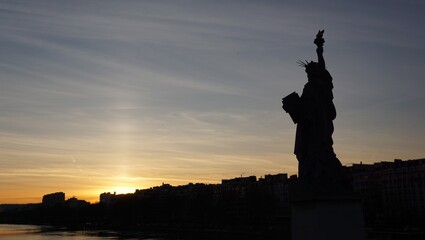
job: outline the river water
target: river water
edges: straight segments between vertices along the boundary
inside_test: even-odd
[[[0,224],[0,240],[102,240],[173,240],[233,240],[237,239],[252,240],[264,240],[262,239],[273,240],[278,239],[280,240],[289,239],[283,236],[275,237],[260,235],[249,232],[235,232],[207,231],[181,232],[179,231],[175,232],[171,231],[166,234],[162,233],[156,233],[141,231],[119,231],[101,230],[79,231],[74,231],[58,228],[54,228],[47,226],[26,225]]]
[[[121,235],[117,232],[109,231],[71,231],[31,225],[20,225],[0,224],[0,240],[90,240],[113,239],[123,239],[133,240],[137,239],[148,240],[167,240],[164,238],[154,237],[140,234],[137,236],[130,236],[126,237]]]

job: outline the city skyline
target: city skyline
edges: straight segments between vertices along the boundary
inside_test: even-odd
[[[57,192],[44,193],[38,197],[32,199],[38,199],[32,202],[26,202],[4,203],[0,203],[5,205],[10,204],[35,204],[43,202],[44,197],[51,195],[63,194],[63,201],[67,201],[71,199],[77,199],[92,204],[102,202],[102,195],[110,195],[117,196],[122,195],[135,194],[139,191],[143,191],[155,189],[162,187],[186,187],[191,185],[195,185],[199,184],[204,185],[221,185],[227,182],[237,181],[241,180],[243,181],[248,180],[263,181],[264,179],[277,177],[280,176],[285,176],[286,179],[295,181],[299,176],[296,174],[291,175],[286,172],[282,172],[274,174],[266,174],[261,176],[251,175],[246,175],[234,176],[229,179],[216,179],[215,181],[206,183],[207,182],[188,182],[187,184],[177,185],[173,185],[163,181],[160,185],[154,185],[143,188],[131,188],[131,187],[119,190],[115,190],[102,192],[98,193],[97,197],[92,196],[88,199],[79,198],[75,195],[71,195],[67,194],[59,189]],[[413,162],[417,162],[425,160],[423,159],[408,159],[404,160],[400,159],[395,159],[392,161],[383,161],[371,163],[365,163],[361,162],[350,165],[343,166],[346,168],[351,170],[347,171],[353,171],[352,169],[364,166],[369,167],[377,166],[386,164],[387,165],[395,165],[400,163]],[[354,179],[360,181],[364,181],[364,179]]]
[[[338,114],[335,121],[334,148],[343,165],[362,162],[367,163],[399,159],[417,159],[425,156],[424,99],[425,82],[422,71],[425,59],[425,31],[422,26],[425,4],[420,1],[356,1],[325,2],[237,1],[182,1],[177,2],[113,1],[1,1],[0,6],[1,29],[0,82],[0,189],[0,203],[29,203],[50,192],[64,191],[70,196],[91,201],[103,192],[123,193],[162,184],[183,185],[190,182],[217,183],[220,179],[238,176],[274,174],[282,172],[297,174],[297,161],[293,153],[295,126],[281,107],[281,98],[294,91],[300,93],[307,80],[304,70],[296,64],[297,59],[316,60],[313,39],[319,29],[325,29],[324,54],[328,69],[334,79],[334,101]]]

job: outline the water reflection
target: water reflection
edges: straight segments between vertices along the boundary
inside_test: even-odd
[[[0,237],[1,239],[5,239],[4,236],[8,236],[21,235],[36,233],[40,231],[40,227],[29,225],[16,225],[4,224],[0,224]]]
[[[20,225],[0,224],[0,240],[89,240],[112,239],[132,239],[155,240],[160,240],[159,238],[155,238],[139,236],[137,238],[133,238],[119,237],[119,234],[117,232],[107,231],[70,231],[58,229],[54,229],[47,227],[28,225]]]

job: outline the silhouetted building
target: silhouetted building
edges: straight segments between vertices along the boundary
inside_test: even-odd
[[[116,195],[115,191],[112,195],[110,192],[106,192],[101,194],[100,193],[99,199],[100,203],[107,204],[105,205],[110,205]]]
[[[23,209],[26,205],[27,204],[0,204],[0,213],[10,211],[19,211]]]
[[[266,175],[262,178],[259,179],[259,183],[262,188],[267,190],[271,194],[273,203],[275,217],[279,219],[289,219],[290,215],[290,199],[292,186],[291,182],[286,173],[285,174],[281,173],[282,174],[270,175]]]
[[[250,183],[256,182],[257,179],[256,176],[251,176],[247,177],[239,177],[231,179],[223,179],[222,182],[223,186],[224,184],[228,184],[229,187],[230,185],[237,186],[243,186]]]
[[[392,162],[380,162],[372,164],[353,164],[352,166],[346,167],[346,171],[354,191],[362,196],[367,226],[380,227],[404,228],[411,227],[425,227],[425,159],[410,160],[404,161],[397,159]]]
[[[84,200],[80,200],[75,197],[73,197],[66,200],[67,207],[68,206],[72,208],[77,208],[86,206],[90,205],[90,203]]]
[[[43,196],[42,201],[43,205],[47,206],[51,206],[64,204],[65,200],[65,193],[61,192],[58,192],[49,194]]]
[[[227,222],[238,222],[243,223],[243,221],[249,218],[250,212],[249,214],[250,208],[249,204],[247,200],[247,195],[254,190],[255,185],[257,180],[256,176],[251,176],[247,177],[241,177],[230,179],[223,179],[222,184],[217,186],[215,193],[215,196],[218,201],[220,207],[219,208],[223,217],[223,220]]]

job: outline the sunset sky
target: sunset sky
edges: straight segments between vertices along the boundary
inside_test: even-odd
[[[297,162],[293,150],[296,126],[281,108],[281,98],[294,91],[301,92],[307,80],[304,70],[297,65],[296,60],[316,60],[314,38],[319,29],[325,29],[325,56],[327,67],[334,79],[334,100],[338,114],[335,121],[334,148],[343,165],[425,157],[425,0],[295,1],[267,0],[263,1],[215,0],[113,1],[101,0],[37,1],[1,0],[0,8],[0,203],[25,203],[40,202],[43,194],[64,191],[67,199],[73,196],[93,202],[98,201],[99,194],[106,191],[122,193],[167,183],[181,185],[191,182],[217,183],[224,179],[242,176],[284,173],[297,174]]]

